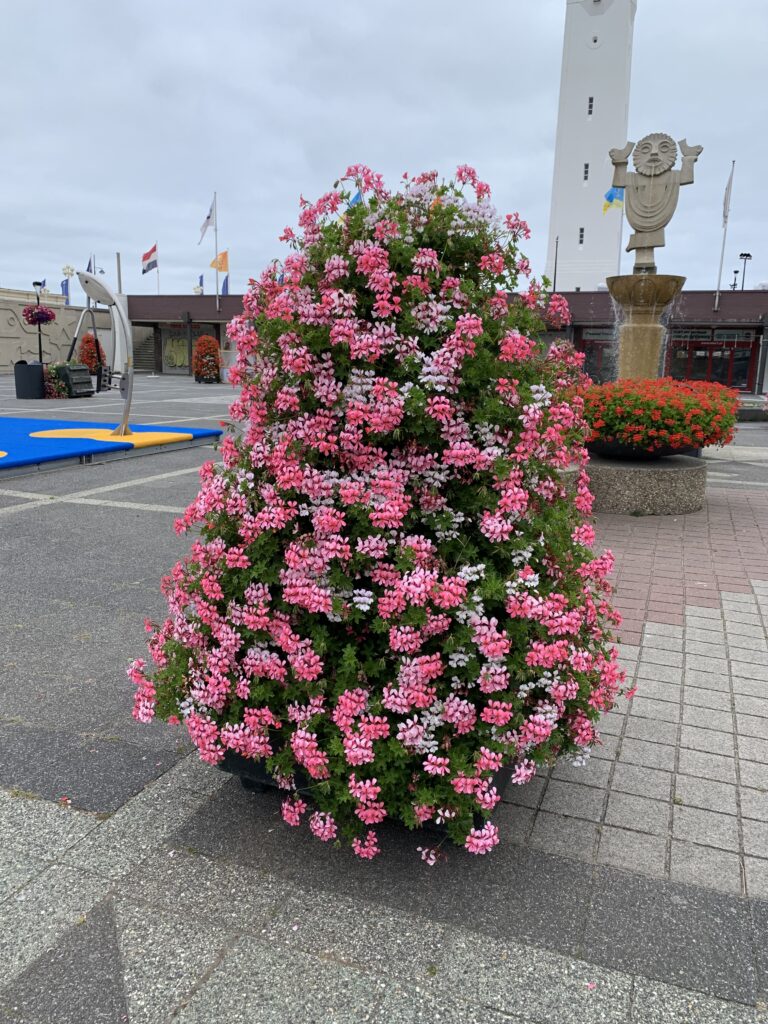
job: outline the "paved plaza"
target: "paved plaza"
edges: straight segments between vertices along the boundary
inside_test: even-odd
[[[247,793],[236,780],[200,763],[177,728],[134,723],[125,664],[144,651],[143,619],[164,614],[158,580],[189,547],[171,525],[197,490],[197,468],[215,452],[204,446],[0,479],[0,538],[3,622],[0,632],[0,1022],[295,1024],[363,1022],[701,1024],[768,1023],[768,424],[745,424],[732,447],[710,456],[707,506],[701,513],[677,518],[598,517],[598,542],[616,553],[616,603],[624,615],[621,654],[638,694],[604,719],[602,745],[585,768],[560,767],[509,793],[498,814],[503,843],[486,859],[451,849],[448,861],[431,869],[418,860],[416,837],[399,828],[381,828],[383,856],[366,864],[283,824],[276,795]],[[137,378],[135,421],[213,427],[225,416],[230,387],[194,385],[188,378]],[[72,402],[16,403],[10,378],[0,378],[0,415],[118,419],[121,402],[113,395]]]

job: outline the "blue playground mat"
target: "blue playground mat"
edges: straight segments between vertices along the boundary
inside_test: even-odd
[[[220,437],[222,430],[144,424],[130,425],[131,435],[114,439],[109,436],[117,423],[98,423],[77,421],[13,417],[0,417],[0,474],[6,469],[86,456],[94,456],[193,441],[199,443],[197,439]]]

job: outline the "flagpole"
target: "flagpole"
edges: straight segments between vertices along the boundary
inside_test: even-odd
[[[215,254],[216,296],[216,310],[220,312],[219,281],[218,256],[218,220],[217,197],[217,193],[214,191],[214,228]]]
[[[720,260],[717,287],[713,309],[717,313],[719,307],[722,272],[723,267],[726,242],[728,218],[730,210],[731,187],[732,185],[735,166],[735,160],[733,160],[731,172],[726,191],[726,195],[724,203],[723,220],[723,235]]]
[[[158,297],[160,294],[160,285],[159,262],[159,252],[157,243],[156,241],[155,248],[156,265],[157,281],[157,291]]]

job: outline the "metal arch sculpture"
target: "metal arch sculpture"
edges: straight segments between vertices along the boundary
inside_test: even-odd
[[[128,423],[132,398],[134,372],[132,334],[130,323],[118,296],[106,285],[92,274],[85,271],[78,271],[77,276],[84,291],[90,298],[107,306],[110,312],[114,344],[113,367],[117,367],[122,359],[123,370],[114,372],[120,376],[120,392],[124,399],[124,407],[121,422],[112,432],[112,436],[127,436],[132,433]],[[77,331],[81,327],[79,321]]]

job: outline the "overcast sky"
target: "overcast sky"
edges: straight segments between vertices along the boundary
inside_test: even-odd
[[[83,270],[91,251],[114,283],[116,250],[122,253],[125,292],[154,292],[155,274],[140,275],[140,254],[158,241],[162,292],[188,294],[204,271],[207,292],[213,291],[213,236],[196,243],[215,189],[219,196],[219,248],[230,250],[231,292],[239,292],[270,260],[287,252],[276,238],[286,224],[295,224],[299,193],[315,199],[351,162],[369,163],[395,187],[401,173],[433,169],[450,175],[459,163],[471,163],[491,185],[500,212],[520,211],[534,231],[526,250],[537,274],[544,271],[565,7],[565,0],[354,0],[267,2],[260,0],[69,0],[64,5],[36,0],[2,0],[0,11],[4,41],[0,83],[0,287],[27,288],[40,276],[57,291],[65,262]],[[768,151],[768,91],[765,86],[767,0],[639,0],[635,26],[629,138],[660,130],[704,147],[693,186],[685,188],[658,262],[660,271],[688,275],[688,287],[714,288],[720,252],[723,193],[733,158],[736,168],[723,279],[730,283],[741,250],[753,253],[746,285],[768,280],[768,193],[765,182]]]

